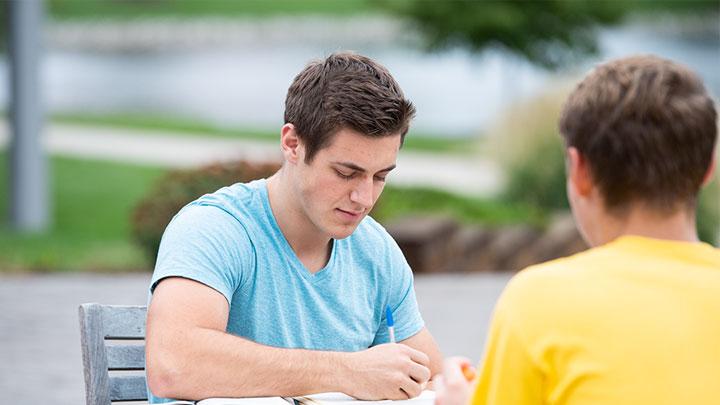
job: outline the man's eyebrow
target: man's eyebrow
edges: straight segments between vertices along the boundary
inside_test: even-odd
[[[354,170],[365,173],[366,171],[367,170],[351,162],[331,162],[335,164],[341,165],[350,169]],[[396,168],[396,164],[392,165],[377,172],[388,172]]]

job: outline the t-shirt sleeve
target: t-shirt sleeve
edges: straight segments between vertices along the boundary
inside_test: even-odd
[[[411,337],[421,331],[424,326],[424,322],[419,311],[414,288],[413,274],[411,269],[398,245],[388,236],[388,242],[389,252],[387,256],[387,268],[391,269],[387,304],[392,311],[396,341],[401,341]],[[386,306],[382,306],[382,321],[374,339],[373,345],[389,342],[389,335],[385,313]]]
[[[181,210],[173,219],[164,232],[161,242],[150,288],[151,293],[161,280],[168,277],[182,277],[202,283],[220,292],[231,304],[233,294],[247,279],[254,267],[255,255],[253,246],[245,228],[236,218],[218,207],[203,205],[190,205]]]
[[[482,404],[514,404],[518,405],[543,403],[543,374],[530,355],[529,349],[519,333],[521,321],[518,317],[517,305],[518,304],[512,281],[499,300],[491,323],[488,339],[484,356],[478,368],[480,376],[474,391],[471,403],[475,405]]]

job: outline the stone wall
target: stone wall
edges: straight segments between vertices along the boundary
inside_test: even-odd
[[[408,217],[388,224],[386,228],[399,244],[414,272],[423,273],[494,271],[516,271],[533,264],[573,254],[585,250],[587,246],[578,232],[570,215],[562,215],[553,219],[548,227],[543,230],[524,225],[514,225],[505,227],[491,228],[478,225],[460,225],[454,220],[442,217]]]

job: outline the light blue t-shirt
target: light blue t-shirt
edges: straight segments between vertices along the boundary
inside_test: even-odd
[[[331,256],[325,267],[314,274],[310,273],[299,260],[279,228],[270,207],[265,179],[243,184],[239,183],[206,195],[184,207],[173,219],[163,235],[151,284],[151,292],[162,278],[177,276],[198,281],[220,292],[230,304],[227,332],[268,346],[352,352],[390,341],[384,316],[386,306],[390,306],[395,322],[395,334],[398,341],[406,339],[418,333],[424,325],[418,309],[413,286],[413,275],[400,249],[384,228],[370,217],[363,219],[353,234],[343,240],[333,240]],[[151,396],[151,403],[161,401]]]

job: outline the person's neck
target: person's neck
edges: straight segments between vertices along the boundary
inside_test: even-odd
[[[660,212],[642,207],[631,207],[629,211],[619,216],[615,216],[608,213],[603,214],[599,226],[597,245],[604,244],[624,235],[633,235],[656,239],[691,242],[698,242],[694,211],[681,209],[669,214]]]
[[[283,235],[296,255],[311,273],[318,271],[327,263],[331,247],[331,238],[322,232],[310,221],[297,204],[298,199],[293,196],[293,188],[283,168],[267,180],[268,197],[272,213]]]

